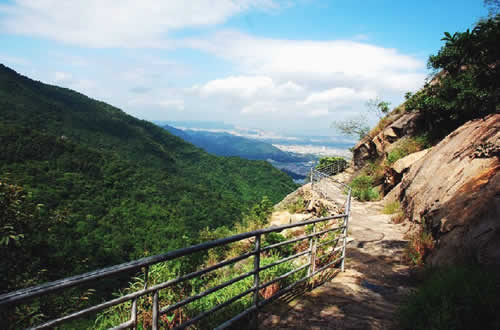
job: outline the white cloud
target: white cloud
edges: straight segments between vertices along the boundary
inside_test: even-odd
[[[245,98],[253,97],[257,92],[268,89],[275,89],[275,84],[271,78],[263,76],[231,76],[231,77],[220,79],[210,81],[201,87],[200,91],[202,95],[229,94]]]
[[[344,103],[355,100],[365,100],[376,97],[376,92],[364,90],[358,91],[352,88],[341,87],[337,87],[327,90],[310,94],[304,102],[305,105],[309,104],[318,103],[330,103],[328,102]]]
[[[367,43],[344,40],[318,41],[296,40],[287,40],[260,38],[234,31],[223,31],[206,40],[189,40],[182,42],[186,46],[195,48],[208,52],[232,62],[241,70],[248,73],[273,77],[278,76],[282,79],[288,79],[303,84],[342,87],[347,86],[359,89],[379,89],[383,88],[395,91],[408,90],[415,90],[421,86],[425,78],[425,63],[413,57],[401,53],[394,49],[381,47]]]
[[[184,100],[180,99],[174,99],[170,100],[165,100],[158,102],[158,105],[164,108],[170,109],[174,109],[178,111],[183,111],[185,108]]]
[[[329,115],[329,113],[328,109],[313,109],[306,115],[309,117],[315,118],[320,117],[324,117]]]
[[[271,9],[279,6],[272,0],[191,0],[187,1],[143,0],[139,1],[131,0],[73,0],[69,1],[51,0],[15,0],[12,4],[0,5],[0,12],[4,17],[0,23],[0,27],[3,31],[17,34],[38,36],[68,43],[96,47],[131,47],[152,45],[161,40],[171,31],[189,27],[198,27],[215,25],[222,23],[232,16],[250,9]]]

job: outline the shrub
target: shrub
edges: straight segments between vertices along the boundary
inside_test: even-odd
[[[353,179],[353,181],[349,184],[352,189],[352,196],[357,199],[361,201],[366,201],[375,200],[379,198],[378,192],[373,188],[373,184],[374,180],[372,176],[360,175]]]
[[[264,247],[266,246],[275,244],[283,242],[287,240],[287,238],[283,235],[279,233],[275,232],[271,232],[265,236],[265,241],[263,245]],[[272,250],[275,250],[280,254],[284,256],[288,256],[292,254],[293,252],[293,248],[292,244],[286,244],[281,246],[274,249]]]
[[[399,314],[400,328],[405,329],[425,330],[442,329],[500,329],[500,298],[500,288],[497,282],[497,273],[474,267],[454,267],[435,270],[425,279],[416,292],[410,295],[407,302],[400,307]]]

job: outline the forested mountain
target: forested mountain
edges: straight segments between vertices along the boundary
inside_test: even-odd
[[[250,161],[235,157],[217,157],[203,151],[151,123],[137,119],[108,104],[94,100],[71,90],[41,83],[20,75],[0,64],[0,207],[0,237],[2,244],[0,248],[0,292],[124,261],[189,245],[198,241],[198,231],[207,227],[231,226],[238,221],[267,195],[273,204],[294,189],[295,185],[289,177],[264,161]]]
[[[313,156],[296,154],[283,151],[273,146],[272,144],[223,132],[214,132],[195,130],[181,130],[165,124],[163,127],[171,133],[188,141],[210,153],[221,156],[237,156],[248,159],[261,160],[271,159],[280,162],[303,162],[317,159]]]

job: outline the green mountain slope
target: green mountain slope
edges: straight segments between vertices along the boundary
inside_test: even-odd
[[[174,136],[154,124],[139,120],[105,103],[94,100],[71,90],[36,82],[0,65],[0,182],[22,186],[27,192],[26,199],[40,206],[47,219],[59,219],[57,223],[45,232],[30,232],[32,228],[7,217],[0,218],[1,238],[6,236],[8,227],[23,235],[16,244],[8,244],[0,248],[0,256],[4,261],[0,267],[1,278],[6,279],[9,269],[20,269],[28,262],[46,269],[39,280],[46,280],[192,244],[198,241],[198,231],[207,227],[231,226],[266,195],[275,203],[296,187],[291,179],[264,161],[249,161],[234,157],[225,158],[213,156]],[[2,281],[0,291],[23,285],[23,281],[34,275],[24,268],[25,273],[14,282]]]

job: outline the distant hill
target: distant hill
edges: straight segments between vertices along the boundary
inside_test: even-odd
[[[171,133],[201,148],[210,153],[221,156],[237,156],[248,159],[259,160],[264,160],[271,159],[278,162],[303,162],[316,159],[311,155],[304,155],[283,151],[273,146],[272,144],[223,132],[212,132],[200,130],[181,130],[165,124],[163,127]]]
[[[2,239],[11,233],[3,229],[12,230],[20,243],[0,247],[1,275],[0,291],[13,288],[8,274],[16,274],[16,284],[21,286],[35,274],[46,280],[196,243],[199,231],[205,228],[230,227],[266,195],[274,204],[296,187],[291,178],[264,161],[251,161],[235,157],[223,158],[211,155],[149,122],[137,119],[112,106],[71,90],[34,81],[0,64],[0,181],[26,191],[26,197],[16,194],[23,201],[32,201],[44,219],[57,219],[57,224],[45,232],[36,230],[35,224],[22,225],[0,211],[0,226]],[[41,275],[37,273],[42,268],[48,270]]]

